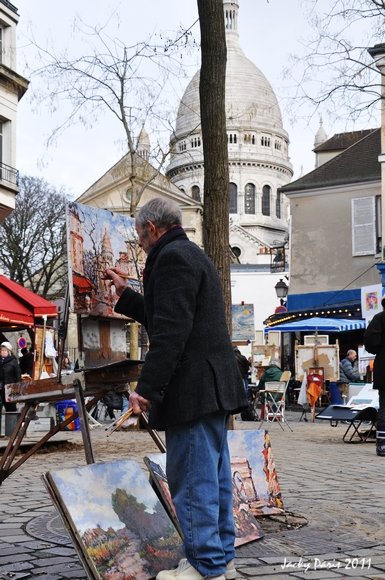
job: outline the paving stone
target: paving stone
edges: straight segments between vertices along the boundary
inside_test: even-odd
[[[13,534],[12,536],[10,535],[6,535],[4,539],[9,543],[13,543],[16,544],[21,543],[28,542],[32,539],[27,535],[23,532],[17,535],[14,535],[15,534],[15,530],[13,530]]]
[[[35,568],[36,567],[40,567],[41,568],[50,565],[55,566],[60,564],[61,565],[66,565],[74,561],[71,558],[58,556],[55,555],[50,558],[44,558],[36,559],[34,563]]]
[[[10,563],[22,562],[25,561],[25,553],[21,553],[17,554],[13,553],[14,554],[9,554],[6,556],[1,556],[0,559],[0,566]],[[29,560],[33,560],[34,556],[30,554],[29,556]]]
[[[0,574],[0,580],[12,579],[13,580],[20,580],[24,578],[29,578],[31,577],[29,573],[30,572],[23,573],[25,572],[19,572],[15,573],[13,572],[9,572],[11,573]]]
[[[61,547],[56,546],[51,548],[44,550],[44,554],[50,555],[49,554],[60,556],[73,556],[77,553],[76,552],[74,548],[71,548]]]
[[[56,545],[53,543],[46,542],[37,540],[33,540],[33,541],[23,543],[23,549],[25,548],[31,551],[33,550],[37,551],[50,548]]]
[[[0,557],[9,555],[22,553],[25,554],[31,551],[27,548],[26,550],[25,548],[25,544],[22,545],[24,546],[14,546],[10,544],[6,544],[0,543]]]
[[[16,562],[12,564],[8,564],[0,566],[0,574],[8,573],[12,572],[16,572],[24,570],[29,570],[34,567],[33,566],[30,562],[24,562]]]

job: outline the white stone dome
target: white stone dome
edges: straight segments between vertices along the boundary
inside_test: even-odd
[[[283,126],[281,112],[276,96],[268,80],[255,64],[246,57],[239,45],[237,26],[238,16],[238,0],[223,0],[227,50],[226,85],[225,102],[229,168],[229,214],[233,225],[230,231],[230,244],[239,246],[241,261],[252,264],[261,246],[270,247],[276,238],[284,240],[288,228],[289,206],[287,198],[278,189],[289,182],[293,174],[288,151],[289,137]],[[200,98],[199,93],[200,71],[198,71],[187,86],[178,109],[175,130],[171,138],[171,154],[167,175],[180,190],[197,201],[204,201],[204,169],[203,146],[200,118]]]
[[[226,78],[226,95],[225,99],[226,107],[227,129],[262,130],[282,132],[283,128],[281,114],[277,99],[271,85],[263,74],[244,54],[239,47],[228,47]],[[200,71],[198,71],[188,85],[182,98],[178,111],[175,130],[176,140],[190,135],[200,130],[200,112],[199,87]]]
[[[224,0],[227,52],[226,83],[225,105],[226,109],[226,122],[228,134],[235,130],[238,134],[229,136],[229,160],[238,159],[240,154],[239,145],[244,144],[242,156],[263,161],[272,160],[265,146],[264,137],[271,146],[275,163],[279,158],[292,175],[291,165],[288,160],[288,134],[283,128],[281,112],[275,93],[266,77],[256,65],[247,58],[239,45],[237,26],[238,12],[238,1],[229,2]],[[203,162],[203,152],[201,136],[199,87],[200,71],[197,71],[185,90],[178,109],[174,134],[171,139],[172,153],[168,172],[172,179],[179,166],[193,162]],[[258,148],[247,148],[247,144],[258,145]],[[231,147],[235,143],[237,147]]]

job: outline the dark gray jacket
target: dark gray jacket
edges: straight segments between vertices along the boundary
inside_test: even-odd
[[[152,267],[150,276],[145,286],[144,297],[130,289],[126,289],[117,303],[115,310],[145,325],[149,337],[150,345],[136,390],[138,394],[151,401],[150,423],[152,427],[160,428],[189,422],[219,410],[235,414],[247,406],[247,400],[229,337],[226,323],[219,277],[213,264],[199,247],[187,239],[171,241],[161,249]]]

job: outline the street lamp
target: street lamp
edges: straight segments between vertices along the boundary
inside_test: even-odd
[[[284,303],[284,299],[287,297],[288,291],[288,287],[286,283],[281,279],[280,279],[275,286],[275,289],[278,300],[279,298],[282,307]]]
[[[378,159],[381,165],[381,219],[382,223],[381,240],[381,253],[382,257],[381,261],[376,264],[381,276],[382,287],[385,287],[385,101],[384,103],[385,95],[385,42],[374,46],[368,49],[369,54],[373,58],[375,66],[377,67],[381,75],[381,153]]]

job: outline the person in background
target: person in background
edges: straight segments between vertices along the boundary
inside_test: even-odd
[[[254,409],[252,402],[252,395],[251,388],[249,388],[249,371],[250,365],[248,360],[240,351],[237,347],[233,348],[234,353],[243,381],[246,395],[249,403],[248,408],[241,412],[241,419],[244,421],[254,421],[259,419],[255,414]]]
[[[13,354],[13,346],[7,341],[0,344],[0,376],[1,398],[2,402],[5,407],[6,412],[13,412],[17,410],[16,403],[9,403],[5,402],[5,392],[4,385],[11,383],[19,382],[21,378],[21,370],[17,359]]]
[[[258,384],[258,389],[261,390],[265,389],[266,382],[275,381],[279,381],[283,372],[279,365],[279,362],[275,359],[271,359],[268,366],[262,375],[260,380]]]
[[[62,366],[62,370],[72,370],[73,368],[70,358],[68,353],[65,353],[63,359]]]
[[[375,315],[370,322],[364,334],[364,341],[365,349],[370,353],[375,354],[375,358],[373,368],[373,389],[379,390],[379,407],[377,416],[376,433],[376,452],[378,456],[385,457],[385,296],[381,302],[383,311]]]
[[[230,458],[227,440],[227,427],[229,415],[241,412],[248,404],[228,332],[219,276],[213,264],[208,257],[197,245],[190,241],[182,227],[182,215],[179,206],[173,202],[156,197],[143,205],[136,218],[136,229],[141,247],[148,254],[143,275],[144,296],[127,287],[127,282],[116,269],[106,269],[106,277],[111,279],[120,298],[114,310],[145,325],[149,339],[149,347],[136,389],[130,396],[130,404],[135,414],[149,411],[149,425],[158,429],[165,429],[167,450],[166,473],[172,498],[183,535],[186,559],[182,559],[176,570],[164,570],[158,573],[157,580],[196,580],[207,578],[226,580],[236,578],[234,543],[235,539]]]
[[[248,360],[240,351],[237,347],[234,347],[233,349],[236,360],[243,380],[244,384],[245,391],[249,399],[248,390],[248,383],[249,369],[250,365]]]
[[[349,383],[353,382],[356,383],[361,381],[360,375],[356,369],[355,364],[357,357],[357,353],[354,349],[349,349],[345,358],[342,359],[339,364],[339,380],[337,383],[340,390],[341,396],[348,396]]]
[[[28,350],[29,349],[25,347],[21,349],[21,355],[23,355],[19,358],[19,362],[21,373],[29,375],[32,378],[34,358],[33,353]]]

